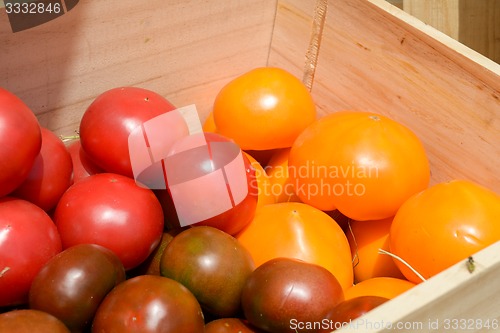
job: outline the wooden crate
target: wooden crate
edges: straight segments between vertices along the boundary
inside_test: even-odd
[[[402,8],[409,13],[459,41],[493,60],[500,64],[500,24],[498,23],[500,18],[500,2],[495,0],[404,0]]]
[[[279,66],[302,78],[310,87],[318,107],[318,116],[346,108],[367,110],[387,115],[411,128],[423,140],[431,162],[433,183],[456,178],[466,178],[500,192],[500,66],[492,61],[383,0],[285,0],[191,1],[81,0],[77,6],[62,17],[32,29],[16,33],[11,32],[5,12],[0,9],[0,85],[21,97],[37,115],[42,125],[60,134],[73,134],[85,109],[99,93],[114,87],[132,85],[154,90],[181,107],[195,102],[203,118],[209,113],[215,95],[222,86],[237,75],[258,66]],[[468,272],[464,261],[373,311],[361,319],[373,323],[372,327],[359,327],[355,332],[417,331],[422,332],[487,332],[486,328],[470,329],[445,329],[446,320],[500,320],[500,242],[475,255],[477,267],[472,274]],[[382,323],[423,323],[418,329],[389,330],[381,327]],[[441,326],[437,330],[427,324],[437,320]]]

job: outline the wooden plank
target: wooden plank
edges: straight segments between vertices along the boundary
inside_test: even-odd
[[[403,0],[403,9],[407,12],[451,37],[459,40],[459,14],[460,0]],[[476,2],[482,2],[481,1],[473,0]]]
[[[482,54],[497,62],[500,62],[500,17],[500,2],[496,0],[404,0],[403,7],[405,11],[416,17]]]
[[[335,332],[379,333],[398,332],[496,332],[500,330],[500,298],[494,296],[500,294],[500,285],[498,281],[498,275],[500,271],[500,241],[477,253],[473,257],[475,264],[475,269],[471,274],[467,268],[466,260],[455,265],[380,306],[356,321],[352,322],[350,327],[344,328]]]
[[[459,36],[458,40],[468,46],[500,64],[500,2],[496,0],[461,0],[459,11]]]
[[[203,117],[209,112],[216,93],[229,79],[251,68],[266,65],[277,3],[268,0],[248,1],[170,1],[152,0],[145,2],[130,0],[113,1],[97,0],[82,0],[73,10],[59,18],[35,28],[16,33],[11,32],[5,11],[0,11],[0,86],[10,90],[22,98],[38,116],[41,123],[58,133],[72,134],[86,108],[97,95],[108,89],[119,86],[133,85],[153,90],[163,95],[179,106],[196,103]]]
[[[403,8],[403,0],[387,0],[388,2],[397,7],[401,9]]]
[[[278,66],[288,71],[301,80],[304,74],[305,59],[311,36],[311,31],[313,23],[314,12],[316,1],[290,0],[279,0],[277,6],[276,18],[275,22],[268,63],[269,66]]]
[[[432,183],[458,178],[468,178],[496,191],[500,191],[500,178],[497,171],[500,160],[500,66],[476,52],[382,0],[330,0],[313,93],[320,112],[324,114],[342,109],[361,109],[385,114],[411,128],[423,141],[430,158],[432,173]]]

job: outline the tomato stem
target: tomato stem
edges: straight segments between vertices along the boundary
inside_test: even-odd
[[[10,270],[10,267],[6,267],[1,271],[0,272],[0,278],[3,277],[3,276],[6,272]]]
[[[423,281],[425,282],[426,280],[423,276],[408,263],[400,257],[394,254],[389,252],[379,248],[378,253],[383,254],[389,255],[402,263],[406,266],[414,273]]]
[[[351,226],[351,220],[350,218],[347,222],[347,223],[349,230],[350,233],[353,239],[355,249],[353,258],[352,259],[353,268],[355,268],[359,263],[358,246],[354,233]]]
[[[76,134],[74,135],[67,136],[61,135],[59,136],[60,140],[64,142],[66,142],[80,139],[80,136],[78,132],[76,131],[75,130]]]

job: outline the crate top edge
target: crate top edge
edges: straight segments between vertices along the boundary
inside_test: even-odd
[[[352,322],[352,326],[362,326],[366,323],[379,323],[414,322],[416,311],[431,307],[433,302],[449,296],[455,302],[464,302],[473,306],[474,301],[480,300],[483,295],[474,291],[465,288],[479,283],[485,291],[489,294],[490,287],[480,282],[493,274],[500,273],[500,241],[497,242],[476,253],[472,256],[475,268],[473,271],[469,271],[466,258],[424,282],[419,284],[395,298],[386,303],[379,306],[368,313]],[[358,332],[371,333],[387,332],[386,329],[379,327],[378,328],[361,330]],[[340,329],[339,332],[348,332],[349,330]],[[436,312],[436,318],[439,318],[440,314]],[[430,320],[430,318],[419,318],[423,320]]]
[[[465,57],[484,68],[499,76],[500,76],[500,65],[494,61],[444,33],[439,30],[415,17],[385,0],[364,0],[375,6],[407,24],[417,30],[459,54]]]

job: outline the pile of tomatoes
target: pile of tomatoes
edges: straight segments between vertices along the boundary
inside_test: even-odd
[[[85,109],[76,138],[66,142],[39,124],[32,111],[15,95],[0,88],[0,331],[89,332],[331,332],[500,239],[500,196],[495,192],[464,179],[429,186],[431,169],[423,143],[409,128],[385,116],[358,110],[343,110],[319,117],[312,96],[301,82],[283,69],[264,67],[242,74],[223,87],[214,99],[213,110],[203,123],[203,132],[192,134],[182,122],[153,126],[152,121],[168,114],[175,118],[176,107],[155,92],[135,87],[120,87],[102,93]],[[131,132],[143,129],[145,146],[148,152],[139,163],[149,164],[159,149],[166,154],[151,164],[147,178],[160,175],[165,186],[152,188],[137,180],[129,143]],[[228,209],[215,213],[209,208],[226,199]],[[186,226],[184,212],[200,219]]]

